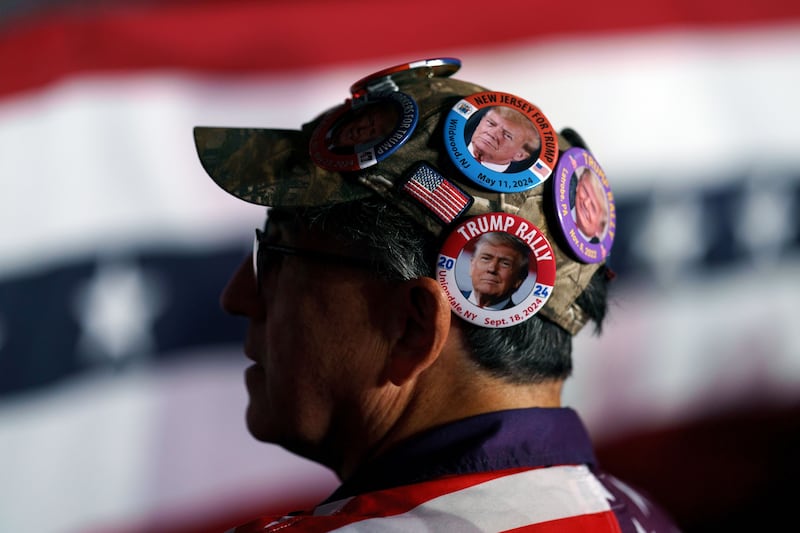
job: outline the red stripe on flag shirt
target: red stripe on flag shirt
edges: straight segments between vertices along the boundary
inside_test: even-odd
[[[312,512],[275,519],[263,519],[238,527],[234,533],[248,533],[291,530],[301,530],[308,533],[363,531],[454,531],[465,527],[471,531],[492,532],[524,531],[542,533],[563,532],[567,533],[591,531],[597,533],[617,533],[621,531],[599,482],[585,465],[565,466],[541,468],[523,468],[445,477],[435,480],[367,493],[320,506]]]

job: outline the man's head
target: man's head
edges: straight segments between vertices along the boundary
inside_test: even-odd
[[[471,140],[479,161],[502,165],[522,161],[530,157],[538,150],[540,143],[538,134],[530,120],[519,112],[511,108],[502,106],[490,107],[481,118],[472,135]]]
[[[579,176],[576,189],[575,210],[575,217],[576,225],[584,235],[591,239],[601,239],[608,223],[608,205],[605,197],[605,193],[600,182],[593,174],[588,167],[584,167]]]
[[[472,256],[470,260],[470,276],[472,284],[473,296],[479,306],[484,307],[492,306],[509,299],[527,277],[530,249],[516,237],[503,232],[491,232],[482,234],[478,239]]]
[[[465,109],[463,98],[486,90],[471,83],[435,76],[417,76],[396,85],[406,96],[394,99],[408,102],[400,121],[409,132],[383,153],[379,144],[367,163],[316,156],[310,147],[320,124],[331,124],[327,113],[297,131],[195,128],[195,139],[204,168],[227,191],[244,200],[269,206],[267,227],[258,238],[253,267],[245,261],[224,290],[222,301],[226,310],[250,320],[244,352],[255,364],[246,372],[249,395],[247,422],[253,435],[335,468],[342,475],[381,447],[418,430],[491,408],[481,391],[518,386],[516,398],[527,396],[531,384],[559,383],[571,373],[571,337],[591,320],[600,328],[606,309],[606,268],[600,263],[589,264],[577,261],[555,244],[548,220],[555,203],[541,185],[514,194],[495,191],[464,179],[445,142],[450,109]],[[555,282],[537,283],[529,298],[508,310],[487,311],[487,322],[471,319],[484,312],[442,281],[453,266],[442,249],[456,234],[490,234],[502,232],[518,256],[552,265]],[[479,247],[506,258],[502,241],[488,241]],[[506,284],[518,287],[529,270],[521,259],[517,273]],[[572,145],[560,136],[556,147],[563,151]]]

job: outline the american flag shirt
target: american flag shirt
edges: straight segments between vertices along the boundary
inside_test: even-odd
[[[669,533],[680,531],[663,511],[630,486],[598,469],[587,431],[574,411],[567,408],[530,408],[487,413],[438,427],[412,439],[365,467],[342,485],[325,501],[312,510],[281,517],[264,517],[234,529],[235,533],[292,531],[315,532],[496,532],[567,533],[590,532],[641,533]]]

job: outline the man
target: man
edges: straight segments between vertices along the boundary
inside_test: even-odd
[[[504,172],[509,169],[512,163],[522,161],[532,156],[540,146],[539,136],[532,122],[523,114],[511,108],[503,106],[490,107],[481,118],[472,135],[469,143],[468,149],[475,159],[485,167],[498,172]]]
[[[265,228],[257,231],[253,258],[242,263],[222,293],[223,308],[249,320],[243,352],[253,363],[246,371],[248,429],[256,439],[272,443],[331,468],[343,482],[340,487],[314,509],[282,517],[264,517],[235,529],[239,533],[262,531],[573,531],[674,531],[668,519],[644,497],[598,468],[588,436],[575,411],[560,406],[561,389],[572,368],[570,339],[590,320],[600,329],[606,310],[606,285],[611,277],[605,265],[576,263],[554,245],[544,210],[555,207],[539,187],[511,195],[473,186],[445,156],[445,116],[462,97],[485,89],[457,79],[432,76],[398,81],[398,89],[414,99],[421,119],[402,146],[386,160],[356,171],[340,172],[309,155],[309,139],[323,116],[296,131],[195,128],[195,140],[203,167],[222,188],[240,198],[269,206]],[[526,243],[537,261],[555,265],[552,291],[541,285],[531,292],[539,295],[508,310],[488,312],[486,323],[471,323],[444,275],[452,266],[446,246],[462,237],[493,231],[512,232]],[[242,186],[224,162],[251,135],[267,147],[257,167],[264,187]]]
[[[608,205],[600,182],[592,173],[588,167],[584,167],[579,176],[575,188],[572,204],[572,217],[585,240],[592,243],[597,243],[603,237],[608,221]]]
[[[523,243],[513,236],[502,232],[489,232],[481,235],[476,243],[474,252],[470,260],[470,277],[473,289],[465,294],[471,302],[483,308],[498,309],[506,309],[513,306],[511,296],[520,286],[528,276],[529,254],[529,248]]]

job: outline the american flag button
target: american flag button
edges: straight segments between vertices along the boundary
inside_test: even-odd
[[[399,189],[410,195],[413,199],[445,224],[449,224],[466,212],[473,203],[473,197],[439,172],[436,168],[424,161],[420,161],[409,169],[398,184]]]
[[[454,105],[448,114],[443,134],[448,155],[457,168],[474,183],[488,190],[507,193],[521,192],[533,188],[546,180],[551,174],[558,159],[558,137],[550,122],[540,109],[526,100],[508,93],[484,91],[463,98]]]

